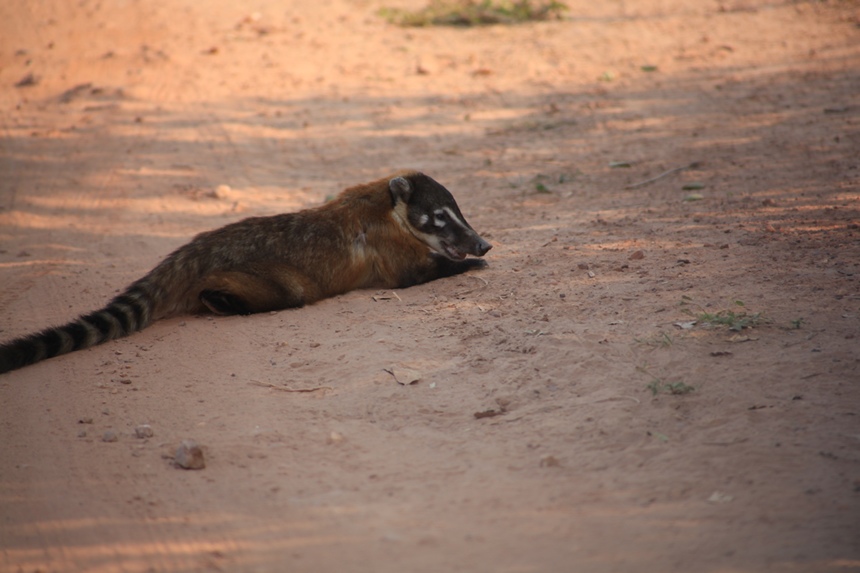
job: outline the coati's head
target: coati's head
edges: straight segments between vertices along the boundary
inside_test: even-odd
[[[467,255],[482,256],[493,247],[477,234],[465,220],[450,192],[443,186],[428,176],[418,172],[412,172],[391,178],[389,185],[395,210],[406,222],[411,232],[434,251],[452,260],[463,260]]]

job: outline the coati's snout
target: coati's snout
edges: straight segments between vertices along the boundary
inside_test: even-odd
[[[443,186],[428,176],[417,172],[408,177],[396,177],[390,180],[389,185],[395,205],[399,203],[405,206],[406,219],[413,234],[426,244],[434,251],[452,260],[462,260],[468,255],[482,257],[493,247],[472,229],[463,216],[451,193]]]
[[[491,248],[492,250],[492,245],[485,240],[481,237],[476,235],[477,241],[474,247],[474,250],[469,254],[472,254],[479,257],[485,255]]]
[[[464,236],[457,239],[453,242],[440,238],[439,242],[442,248],[440,253],[453,260],[461,260],[468,255],[472,255],[481,257],[487,253],[493,246],[490,244],[470,228],[468,228],[469,233],[463,233]]]

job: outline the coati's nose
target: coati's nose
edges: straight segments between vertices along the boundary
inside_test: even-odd
[[[478,241],[475,247],[475,256],[482,256],[488,252],[493,246],[482,238],[478,236]]]

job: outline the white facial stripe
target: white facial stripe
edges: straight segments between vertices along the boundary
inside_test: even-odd
[[[426,225],[426,224],[429,220],[429,216],[425,214],[422,214],[419,219],[419,224],[422,226]]]
[[[450,219],[462,227],[467,229],[467,226],[464,221],[463,221],[448,207],[443,207],[444,211],[449,215]]]

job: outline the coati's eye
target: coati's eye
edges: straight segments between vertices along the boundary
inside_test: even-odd
[[[441,228],[445,226],[449,220],[449,216],[447,212],[443,209],[438,209],[434,211],[434,226]]]

